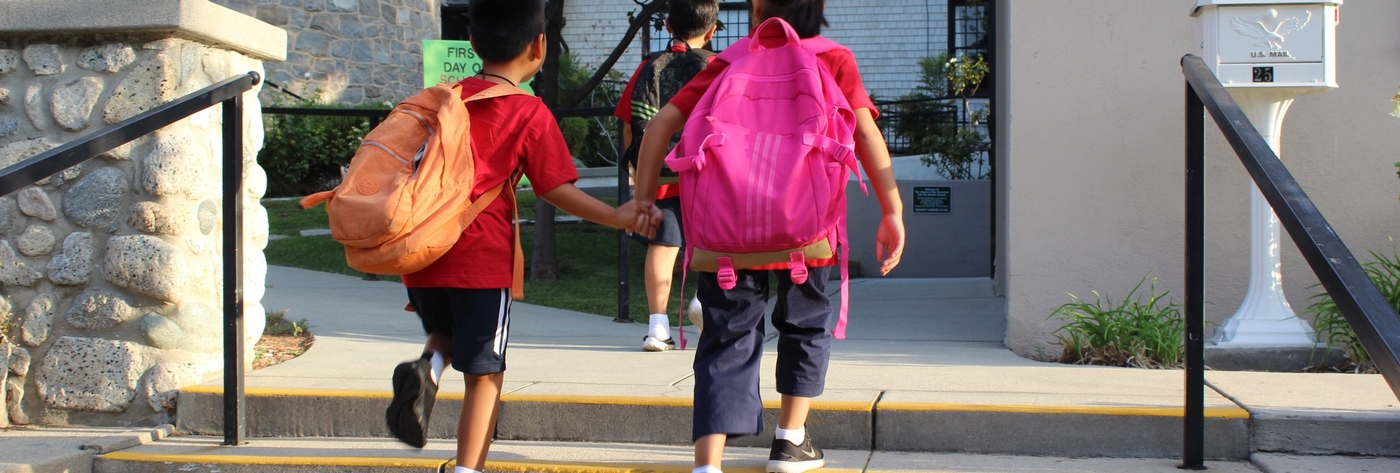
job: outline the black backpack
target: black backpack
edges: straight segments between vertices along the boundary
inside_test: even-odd
[[[632,96],[622,98],[631,100],[632,118],[630,124],[632,132],[632,141],[628,146],[625,157],[634,171],[637,165],[638,152],[644,131],[651,118],[677,93],[693,78],[709,65],[709,59],[717,54],[705,49],[692,49],[687,44],[685,52],[675,52],[669,48],[652,54],[647,58],[637,74]],[[677,174],[663,165],[660,184],[677,182]],[[675,146],[679,141],[681,135],[678,131],[671,139],[671,147]]]

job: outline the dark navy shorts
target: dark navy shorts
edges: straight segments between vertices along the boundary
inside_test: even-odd
[[[704,323],[694,360],[695,388],[693,439],[713,434],[736,436],[756,435],[764,431],[762,401],[760,397],[760,363],[765,343],[765,309],[770,295],[776,304],[772,316],[772,324],[779,334],[776,345],[776,385],[778,393],[800,397],[817,397],[823,393],[832,336],[826,326],[833,310],[824,288],[832,267],[809,268],[809,278],[802,284],[793,284],[788,270],[772,271],[777,280],[776,287],[770,286],[769,271],[737,270],[737,286],[727,291],[719,288],[716,273],[699,272],[698,298],[703,307]]]
[[[509,289],[419,288],[409,287],[407,291],[409,299],[420,318],[426,333],[448,333],[453,340],[452,367],[466,374],[481,375],[504,372],[510,320],[511,298]]]
[[[638,242],[649,245],[656,245],[672,247],[684,247],[683,226],[679,196],[657,200],[655,206],[661,211],[664,218],[658,227],[655,239],[649,239],[638,233],[632,234],[632,238]]]

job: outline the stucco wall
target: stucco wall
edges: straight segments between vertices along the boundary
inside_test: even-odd
[[[1069,300],[1066,291],[1085,296],[1095,290],[1121,296],[1150,270],[1179,300],[1183,281],[1183,80],[1178,62],[1184,53],[1199,53],[1199,27],[1189,13],[1195,1],[1127,2],[1108,0],[1046,0],[1034,2],[1002,2],[1004,72],[999,85],[1005,178],[999,198],[1005,205],[998,224],[1004,232],[1001,266],[1009,309],[1008,346],[1022,355],[1059,353],[1048,333],[1058,326],[1044,321],[1055,307]],[[1297,99],[1284,125],[1281,157],[1352,251],[1365,261],[1369,251],[1392,251],[1390,237],[1400,235],[1400,183],[1394,174],[1395,151],[1400,145],[1400,120],[1390,117],[1390,98],[1400,84],[1400,39],[1393,20],[1400,17],[1400,2],[1348,2],[1342,9],[1338,38],[1339,91]],[[1208,132],[1206,316],[1217,323],[1232,314],[1242,300],[1248,277],[1248,177],[1212,123]],[[1295,310],[1303,309],[1316,281],[1290,239],[1283,248],[1285,290]]]

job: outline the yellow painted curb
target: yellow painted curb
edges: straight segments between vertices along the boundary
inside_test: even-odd
[[[318,457],[296,456],[245,456],[235,455],[135,453],[121,451],[101,455],[105,460],[150,463],[184,463],[277,466],[379,467],[420,467],[425,468],[452,467],[456,463],[449,459],[376,457]],[[690,465],[563,462],[551,461],[504,460],[487,460],[486,465],[487,470],[521,472],[564,473],[689,473],[694,468]],[[764,468],[745,468],[733,467],[725,470],[735,473],[764,473]],[[845,470],[823,469],[822,473],[860,473],[860,470]]]
[[[451,459],[412,458],[408,457],[323,457],[301,456],[259,456],[192,454],[160,454],[119,451],[100,455],[106,460],[152,463],[184,463],[283,466],[409,467],[437,468],[447,463]]]
[[[272,388],[244,387],[245,396],[272,397],[311,397],[354,398],[392,399],[393,395],[392,391],[321,389],[295,388]],[[223,395],[223,386],[189,386],[181,389],[182,393],[217,395]],[[463,398],[459,392],[457,399]],[[445,397],[440,395],[439,399]]]
[[[572,395],[505,394],[501,398],[502,402],[556,403],[569,404],[668,407],[688,408],[692,406],[692,399],[679,397],[607,396]],[[247,387],[244,396],[271,397],[310,397],[392,399],[393,392],[387,391],[315,389],[299,388],[265,388]],[[868,412],[874,408],[874,401],[827,401],[815,400],[812,405],[812,410],[827,411],[845,411]],[[193,394],[222,395],[224,389],[220,386],[206,386],[182,387],[181,392]],[[460,401],[464,399],[464,392],[440,392],[436,399]],[[777,409],[781,406],[779,400],[764,400],[764,408]]]
[[[694,467],[690,465],[644,464],[596,463],[581,463],[537,461],[487,460],[486,465],[486,470],[492,470],[520,472],[563,473],[690,473]],[[729,467],[724,470],[731,473],[764,473],[765,469],[761,467]],[[821,473],[862,473],[858,470],[849,470],[821,469]]]
[[[1021,413],[1028,414],[1056,414],[1159,417],[1184,417],[1184,408],[1174,407],[1110,407],[1010,405],[930,403],[908,403],[882,402],[879,406],[880,411],[916,411]],[[1208,418],[1227,419],[1246,419],[1250,417],[1248,411],[1237,407],[1230,408],[1204,408],[1204,416]]]

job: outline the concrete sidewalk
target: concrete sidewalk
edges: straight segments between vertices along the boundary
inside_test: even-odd
[[[1018,357],[1002,346],[1004,300],[993,296],[988,280],[863,280],[853,281],[849,339],[834,343],[826,394],[818,399],[810,425],[831,448],[1033,455],[1171,457],[1179,453],[1183,374],[1179,371],[1076,366],[1037,362]],[[500,436],[517,439],[682,444],[688,442],[692,351],[646,353],[639,348],[645,325],[613,323],[610,318],[518,303],[514,305]],[[307,318],[318,341],[301,358],[247,374],[252,436],[383,436],[382,404],[387,402],[393,365],[419,355],[424,337],[416,315],[402,310],[406,297],[400,284],[273,266],[263,304],[270,310],[288,310],[289,319]],[[1400,455],[1400,405],[1379,375],[1210,372],[1207,396],[1209,456],[1244,460],[1253,451]],[[219,431],[218,382],[181,393],[180,428],[208,435]],[[433,423],[435,436],[448,437],[463,388],[459,374],[447,374]],[[777,407],[772,383],[773,351],[770,339],[762,379],[764,400]],[[599,430],[594,419],[606,419],[619,427]],[[766,445],[761,436],[737,444]],[[336,419],[317,424],[314,416]]]

